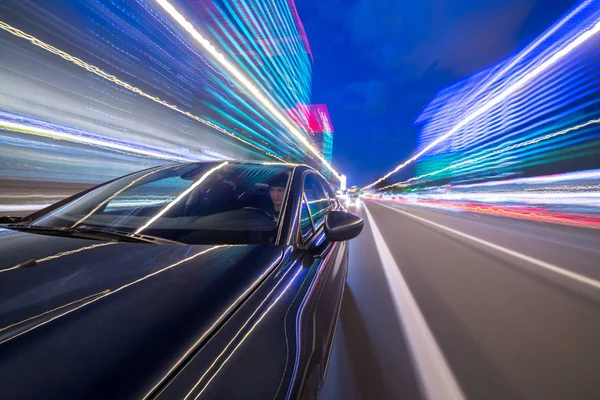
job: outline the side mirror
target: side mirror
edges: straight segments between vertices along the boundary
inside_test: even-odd
[[[357,237],[361,232],[364,226],[364,221],[359,217],[353,214],[341,211],[331,211],[327,216],[325,220],[324,230],[326,239],[333,242],[346,241]]]
[[[0,216],[0,224],[11,224],[16,223],[22,220],[22,217],[3,216]]]

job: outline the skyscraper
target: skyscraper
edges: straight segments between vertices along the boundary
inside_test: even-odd
[[[333,128],[326,104],[308,105],[308,130],[314,143],[322,153],[325,159],[330,163],[332,159],[333,141]]]

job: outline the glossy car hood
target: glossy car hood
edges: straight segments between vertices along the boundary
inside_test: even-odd
[[[104,242],[0,230],[0,368],[3,372],[0,398],[138,398],[145,395],[189,350],[202,343],[219,324],[280,261],[283,252],[280,246],[160,246],[149,244]]]

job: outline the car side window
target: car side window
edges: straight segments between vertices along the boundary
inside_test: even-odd
[[[323,224],[326,216],[331,207],[329,196],[320,179],[316,174],[309,174],[305,176],[304,187],[304,192],[310,214],[311,215],[315,230],[319,229]]]

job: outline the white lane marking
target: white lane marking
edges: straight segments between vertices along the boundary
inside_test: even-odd
[[[388,205],[380,204],[382,206],[390,209],[416,220],[423,222],[465,238],[498,251],[509,255],[537,266],[556,273],[563,276],[591,286],[597,289],[600,289],[600,282],[577,273],[566,270],[547,262],[540,260],[495,244],[445,226],[417,216]]]
[[[373,234],[375,242],[395,308],[409,343],[409,347],[424,396],[430,400],[465,400],[464,396],[434,337],[409,288],[385,241],[366,205],[364,209],[368,218]]]
[[[577,245],[563,241],[555,240],[542,236],[534,234],[522,232],[518,232],[519,235],[531,237],[536,239],[558,244],[564,246],[566,246],[585,251],[600,253],[600,248],[589,247]],[[391,207],[403,210],[407,210],[420,207],[429,210],[435,209],[437,211],[441,211],[447,213],[447,216],[454,218],[460,218],[461,214],[452,209],[428,206],[424,204],[412,203],[414,204],[392,205]],[[468,212],[469,215],[488,217],[491,219],[499,217],[508,220],[523,222],[529,222],[525,219],[517,219],[501,215],[487,214],[482,214],[475,212]],[[490,226],[483,222],[483,218],[475,220],[473,219],[468,220],[471,223],[483,227]],[[547,226],[556,226],[560,227],[566,225],[561,225],[548,223]],[[383,203],[377,201],[377,204],[384,205]],[[500,227],[497,228],[505,230]]]

